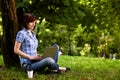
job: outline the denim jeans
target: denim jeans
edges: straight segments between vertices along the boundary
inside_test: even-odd
[[[28,63],[25,67],[24,65],[23,67],[25,71],[30,70],[34,70],[32,71],[38,72],[42,71],[47,67],[51,70],[58,70],[59,68],[58,64],[54,61],[55,60],[50,57],[47,58],[45,58],[39,61],[33,61],[33,63],[29,64]]]
[[[55,47],[56,47],[57,50],[55,55],[54,59],[56,63],[58,62],[58,58],[59,50],[59,46],[56,44],[52,45]]]

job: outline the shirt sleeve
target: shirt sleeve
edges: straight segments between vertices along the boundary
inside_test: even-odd
[[[16,37],[16,41],[21,42],[21,44],[24,40],[24,34],[22,32],[18,32]]]

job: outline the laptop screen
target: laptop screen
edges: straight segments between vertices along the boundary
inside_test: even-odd
[[[54,58],[55,55],[57,51],[57,48],[52,46],[48,47],[46,47],[43,54],[42,58],[44,58],[49,57]]]

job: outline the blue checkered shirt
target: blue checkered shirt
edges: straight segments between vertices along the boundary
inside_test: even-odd
[[[24,28],[24,29],[18,32],[16,37],[16,41],[21,42],[21,45],[20,50],[23,52],[32,56],[37,54],[38,41],[34,32],[33,31],[31,36],[30,34],[27,30],[27,29]],[[30,63],[32,62],[28,59],[21,57],[21,63]]]

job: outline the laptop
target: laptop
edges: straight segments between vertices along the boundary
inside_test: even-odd
[[[52,46],[48,47],[46,47],[42,56],[42,59],[47,58],[45,57],[50,57],[54,59],[54,57],[57,51],[57,48]]]

